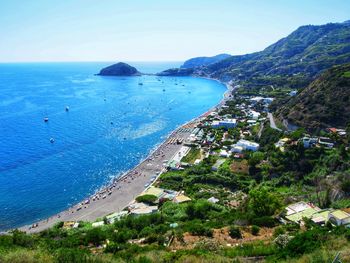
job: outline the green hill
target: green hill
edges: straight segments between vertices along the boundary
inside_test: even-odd
[[[315,80],[307,87],[295,97],[290,98],[288,102],[278,111],[278,116],[285,119],[294,124],[310,129],[330,127],[345,127],[350,121],[350,64],[343,64],[345,65],[336,66],[328,70]]]
[[[209,57],[200,57],[192,58],[190,59],[185,61],[181,68],[192,68],[202,66],[206,66],[220,61],[227,58],[231,57],[231,55],[227,54],[220,54],[215,56]]]
[[[261,85],[287,85],[296,88],[304,87],[312,81],[318,73],[335,65],[350,62],[350,22],[342,23],[331,23],[319,26],[311,25],[302,26],[284,38],[271,45],[262,51],[244,55],[233,56],[215,63],[205,66],[196,67],[190,75],[210,77],[219,79],[225,81],[231,80],[240,81],[247,81]]]

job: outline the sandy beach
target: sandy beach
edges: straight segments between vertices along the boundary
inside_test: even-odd
[[[175,154],[179,151],[183,144],[176,144],[176,140],[184,141],[189,137],[192,131],[196,126],[200,118],[224,104],[225,101],[230,98],[233,88],[227,84],[227,90],[224,94],[222,99],[219,104],[195,119],[183,125],[170,134],[166,140],[160,145],[144,160],[138,165],[120,177],[113,180],[110,184],[93,195],[68,209],[46,219],[40,221],[32,225],[28,225],[18,228],[29,233],[36,233],[51,227],[61,221],[94,221],[114,212],[118,212],[122,210],[127,206],[152,183],[152,177],[158,176],[165,171],[165,163],[173,158]]]

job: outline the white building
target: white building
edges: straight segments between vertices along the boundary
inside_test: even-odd
[[[297,90],[293,90],[291,91],[290,91],[289,95],[292,96],[298,95],[297,94]]]
[[[318,142],[318,138],[314,137],[315,138],[311,137],[305,137],[301,139],[303,140],[302,141],[305,148],[309,148],[313,146]]]
[[[350,224],[350,214],[344,211],[340,210],[336,210],[330,213],[329,212],[328,219],[329,221],[337,226]]]
[[[212,122],[211,126],[214,128],[220,128],[222,127],[228,129],[228,128],[232,128],[236,127],[237,123],[237,120],[235,119],[224,119],[226,120],[214,121]]]
[[[245,150],[257,151],[259,148],[259,144],[254,142],[242,139],[241,139],[233,146],[240,146]]]
[[[231,154],[231,153],[223,149],[222,149],[219,154],[222,158],[223,157],[228,158]]]
[[[231,152],[236,153],[242,153],[244,149],[242,146],[234,145],[233,146],[231,149]]]
[[[249,116],[254,120],[260,119],[259,118],[261,114],[259,112],[252,110],[249,112]]]

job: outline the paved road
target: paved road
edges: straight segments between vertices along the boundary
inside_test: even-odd
[[[270,127],[273,129],[280,131],[282,131],[281,129],[276,126],[273,115],[271,115],[273,114],[269,112],[268,115],[268,117],[270,121]]]

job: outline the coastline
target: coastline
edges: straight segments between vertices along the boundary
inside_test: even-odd
[[[17,228],[28,233],[36,233],[49,228],[62,221],[94,221],[114,212],[120,212],[133,202],[135,198],[156,181],[161,174],[165,171],[164,164],[165,160],[171,160],[183,145],[170,142],[180,139],[185,140],[190,136],[192,130],[196,125],[200,119],[221,106],[230,98],[234,88],[229,83],[225,83],[217,79],[207,78],[206,79],[214,80],[226,86],[226,90],[222,98],[219,103],[209,109],[204,113],[183,124],[170,133],[163,142],[155,146],[145,158],[137,165],[111,181],[108,185],[104,186],[93,195],[86,198],[80,202],[63,211],[45,219],[39,221],[31,225],[25,225]],[[150,182],[153,176],[157,175],[156,179],[151,184]]]

